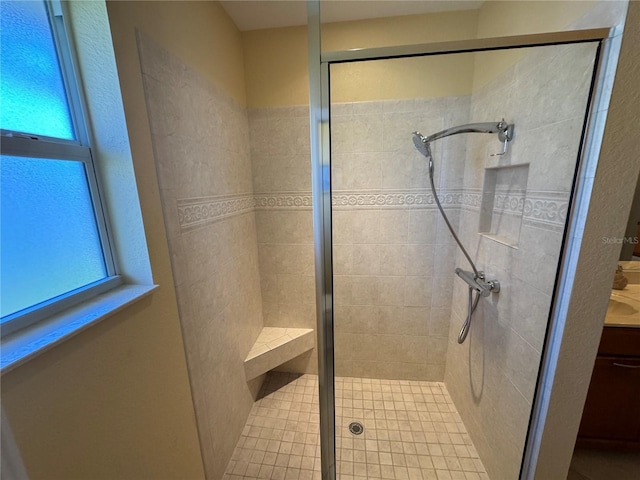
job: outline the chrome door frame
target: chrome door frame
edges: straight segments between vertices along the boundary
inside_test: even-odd
[[[335,389],[333,311],[332,227],[329,112],[329,65],[321,61],[320,0],[308,0],[309,79],[310,85],[310,134],[314,244],[317,323],[318,381],[319,387],[320,435],[322,480],[336,480],[335,429]]]
[[[592,140],[602,138],[603,126],[596,125],[594,112],[609,100],[601,94],[606,81],[605,72],[615,68],[617,53],[611,49],[611,39],[619,40],[620,33],[613,28],[602,28],[434,43],[326,52],[321,52],[320,13],[320,0],[307,0],[308,22],[310,102],[310,133],[316,291],[321,463],[323,480],[336,480],[335,423],[335,390],[332,241],[330,122],[330,65],[349,62],[461,53],[591,42],[599,42],[594,75],[583,131],[576,175],[570,198],[568,215],[545,341],[520,474],[520,480],[533,480],[550,396],[549,386],[553,379],[561,341],[567,298],[564,292],[571,292],[575,269],[574,251],[579,250],[581,237],[575,234],[584,227],[589,200],[585,194],[581,180],[587,170],[595,171],[600,145]]]

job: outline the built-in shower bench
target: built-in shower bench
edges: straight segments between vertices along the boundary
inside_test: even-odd
[[[288,361],[314,348],[315,342],[314,330],[302,328],[264,327],[258,337],[244,362],[245,374],[247,380],[251,380]]]

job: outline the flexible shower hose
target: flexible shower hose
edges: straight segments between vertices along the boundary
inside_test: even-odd
[[[451,234],[472,268],[474,273],[474,278],[477,279],[482,277],[465,248],[459,239],[452,226],[442,206],[437,194],[434,183],[434,165],[432,156],[430,150],[428,154],[429,162],[429,175],[431,188],[434,198],[436,204]],[[469,285],[468,302],[468,310],[466,319],[459,333],[457,341],[460,345],[465,341],[470,328],[471,318],[477,307],[481,295],[477,291],[473,299],[473,289]]]

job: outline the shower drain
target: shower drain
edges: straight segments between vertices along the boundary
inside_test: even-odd
[[[364,428],[362,424],[358,422],[353,422],[349,424],[349,430],[352,434],[356,435],[360,435],[364,432]]]

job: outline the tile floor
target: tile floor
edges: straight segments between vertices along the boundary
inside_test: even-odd
[[[383,380],[352,378],[336,378],[336,444],[339,480],[385,479],[412,480],[489,480],[483,466],[447,391],[444,384],[435,382]],[[291,480],[320,480],[319,416],[318,411],[317,376],[270,372],[267,376],[259,398],[254,405],[223,480],[258,479]],[[347,427],[353,420],[364,424],[364,433],[358,436],[351,434]]]

